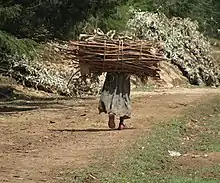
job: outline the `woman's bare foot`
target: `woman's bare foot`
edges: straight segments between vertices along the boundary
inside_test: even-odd
[[[122,130],[126,128],[126,125],[124,123],[124,118],[120,117],[120,120],[118,130]]]
[[[127,128],[128,127],[124,124],[119,124],[118,130],[122,130]]]
[[[108,125],[109,128],[114,129],[115,127],[115,115],[113,114],[109,114],[109,118]]]

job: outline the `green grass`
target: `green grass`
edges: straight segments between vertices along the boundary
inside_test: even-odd
[[[120,161],[112,166],[110,162],[101,162],[97,164],[78,171],[77,172],[67,173],[63,182],[73,182],[80,183],[84,182],[133,183],[215,183],[220,182],[220,166],[219,162],[202,167],[198,166],[198,168],[188,167],[184,167],[180,168],[181,162],[177,159],[180,157],[170,157],[168,154],[168,150],[177,151],[183,154],[187,152],[198,152],[203,153],[216,152],[220,152],[220,140],[219,136],[220,128],[220,98],[219,96],[207,103],[193,107],[185,111],[182,117],[171,119],[167,121],[159,122],[155,123],[154,127],[148,135],[140,137],[135,144],[132,149],[128,149],[126,152],[122,152],[119,159]],[[184,143],[183,139],[188,136],[192,137],[192,139]]]
[[[20,56],[24,55],[27,57],[32,58],[36,56],[36,49],[40,48],[40,45],[35,42],[35,41],[28,39],[19,39],[13,36],[6,33],[7,32],[0,31],[0,51],[2,52],[1,54],[16,56]]]

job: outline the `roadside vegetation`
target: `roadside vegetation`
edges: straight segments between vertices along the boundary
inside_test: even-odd
[[[87,168],[81,170],[77,172],[72,171],[63,177],[66,182],[102,182],[139,183],[143,182],[153,183],[157,182],[174,183],[218,183],[220,180],[220,140],[219,136],[220,126],[220,97],[216,96],[212,101],[203,101],[204,103],[188,108],[180,117],[173,118],[167,121],[155,122],[153,127],[149,133],[141,136],[131,148],[120,153],[117,158],[119,162],[100,162]]]

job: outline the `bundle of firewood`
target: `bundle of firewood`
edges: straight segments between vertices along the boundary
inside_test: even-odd
[[[82,73],[107,72],[124,72],[137,75],[143,75],[153,77],[159,77],[158,71],[159,71],[158,65],[160,61],[166,60],[163,54],[163,48],[162,44],[158,42],[146,41],[130,41],[121,40],[95,39],[97,40],[77,41],[70,41],[70,47],[76,47],[76,54]]]

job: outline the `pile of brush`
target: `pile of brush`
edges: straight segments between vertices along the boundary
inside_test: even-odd
[[[70,49],[72,48],[70,47],[77,48],[75,53],[75,51],[72,52],[68,51],[69,56],[76,54],[76,58],[79,63],[82,73],[89,73],[112,72],[123,72],[133,74],[138,76],[143,75],[157,78],[159,77],[158,70],[159,72],[158,65],[160,61],[166,60],[163,53],[163,46],[160,42],[146,41],[138,41],[118,39],[106,39],[106,37],[96,37],[93,39],[89,39],[82,41],[70,41],[69,48]]]
[[[170,19],[161,13],[142,12],[142,11],[133,10],[133,16],[127,23],[126,30],[125,34],[133,37],[150,41],[164,41],[164,48],[166,57],[171,61],[171,63],[177,66],[185,77],[187,77],[190,83],[195,85],[218,86],[220,85],[220,69],[218,64],[211,55],[212,48],[208,39],[203,34],[199,32],[199,26],[198,22],[190,20],[189,18],[184,18],[174,17]]]

